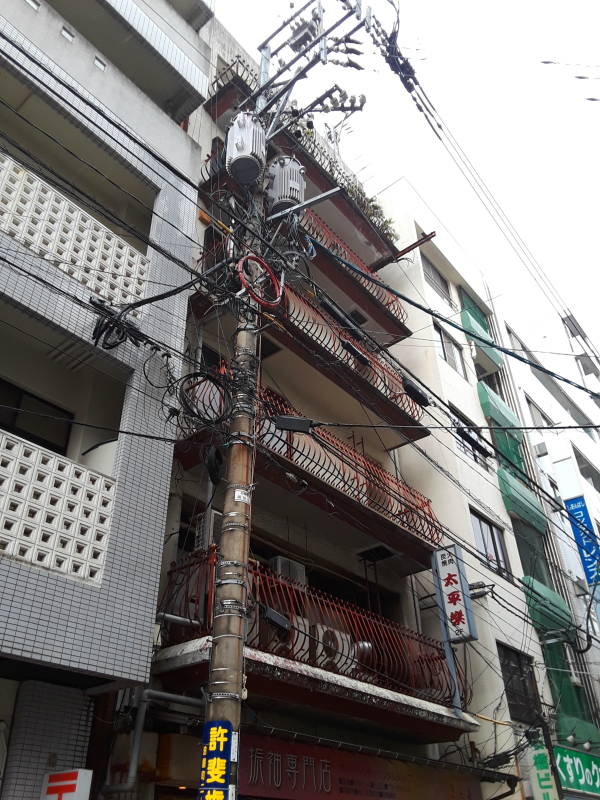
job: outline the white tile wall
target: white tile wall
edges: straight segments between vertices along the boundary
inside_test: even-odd
[[[0,228],[37,253],[45,256],[56,263],[57,267],[99,296],[113,303],[127,303],[143,298],[149,261],[126,242],[6,154],[0,153]],[[134,311],[133,316],[140,316],[140,312]]]
[[[33,565],[97,584],[101,581],[109,537],[115,486],[113,479],[91,471],[67,459],[12,434],[0,433],[0,555],[28,562]]]

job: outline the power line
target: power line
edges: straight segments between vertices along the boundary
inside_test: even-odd
[[[398,298],[455,329],[487,346],[499,351],[519,361],[560,381],[568,384],[584,392],[593,398],[600,400],[600,394],[570,379],[544,367],[520,355],[512,350],[494,342],[469,330],[449,319],[442,314],[420,303],[381,281],[373,275],[361,269],[323,245],[316,239],[309,236],[310,240],[317,246],[353,271],[372,283],[386,289]]]

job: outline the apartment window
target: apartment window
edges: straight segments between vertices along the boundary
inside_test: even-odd
[[[462,349],[440,326],[434,325],[436,347],[439,355],[463,377],[467,379],[466,369],[462,353]]]
[[[528,397],[526,399],[533,425],[537,426],[548,427],[552,426],[552,420]]]
[[[102,71],[106,71],[106,64],[102,59],[95,55],[94,60],[94,65],[99,69]]]
[[[470,508],[471,522],[477,549],[488,560],[490,568],[501,574],[507,574],[507,560],[504,543],[502,530]]]
[[[450,284],[428,258],[422,254],[421,256],[424,272],[425,279],[434,290],[454,308],[456,308],[455,304],[452,300],[450,290]]]
[[[467,439],[457,435],[457,448],[467,455],[477,463],[487,470],[489,469],[488,463],[484,455],[477,450]],[[479,441],[479,429],[471,422],[453,407],[451,407],[452,414],[456,419],[460,426],[465,428],[470,435],[475,441]]]
[[[600,472],[575,448],[573,448],[577,464],[582,477],[586,480],[600,493]]]
[[[541,710],[535,677],[532,658],[521,652],[497,642],[498,654],[511,718],[515,721],[531,724],[537,722]]]
[[[61,34],[67,41],[71,42],[75,39],[75,34],[69,29],[67,27],[63,26],[61,30]]]
[[[13,433],[35,443],[61,454],[65,454],[68,443],[73,415],[63,409],[36,396],[0,378],[0,405],[11,408],[0,408],[0,428]]]
[[[504,400],[506,399],[499,372],[495,372],[488,375],[482,376],[479,379],[489,387],[493,391]],[[476,370],[478,369],[478,365],[476,365]]]

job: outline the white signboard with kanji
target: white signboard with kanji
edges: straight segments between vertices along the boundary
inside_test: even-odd
[[[461,549],[456,545],[449,545],[436,551],[434,555],[434,577],[436,584],[436,595],[448,634],[449,641],[453,643],[472,641],[478,639],[472,611],[469,587],[465,576]]]
[[[50,773],[45,776],[41,794],[41,800],[89,800],[93,770],[78,769],[59,772]]]

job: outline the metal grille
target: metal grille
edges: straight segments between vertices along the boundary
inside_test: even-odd
[[[251,604],[247,626],[247,646],[334,673],[448,706],[452,699],[451,678],[440,643],[388,619],[328,594],[282,577],[252,561],[248,569]],[[161,604],[162,610],[200,622],[199,629],[170,625],[165,640],[172,643],[212,632],[212,589],[217,558],[215,550],[193,554],[187,561],[170,570],[167,591]],[[459,664],[457,664],[463,706],[469,702],[471,693]]]
[[[387,399],[392,401],[406,414],[416,421],[421,418],[423,411],[405,392],[402,376],[396,372],[381,358],[369,351],[308,298],[300,295],[290,287],[286,287],[284,308],[287,313],[284,319],[306,334],[337,361],[348,366]],[[354,350],[358,352],[358,358],[344,347],[343,342],[349,342]],[[331,362],[327,364],[329,370],[335,370],[336,364]]]
[[[282,414],[297,416],[303,416],[282,397],[269,388],[263,387],[260,392],[264,415],[258,424],[258,437],[260,443],[274,453],[285,458],[330,486],[352,498],[358,503],[386,517],[396,524],[432,544],[439,544],[443,532],[431,508],[431,501],[416,490],[411,488],[371,459],[361,454],[326,430],[317,429],[311,435],[278,430],[269,418]]]
[[[335,233],[319,216],[308,208],[303,214],[301,222],[302,226],[307,233],[316,239],[324,246],[331,250],[345,260],[350,262],[365,273],[365,277],[361,276],[353,270],[339,262],[341,268],[356,281],[379,302],[396,318],[404,324],[407,319],[407,313],[399,300],[387,290],[371,281],[368,276],[373,276],[372,272],[364,261],[353,251]]]

